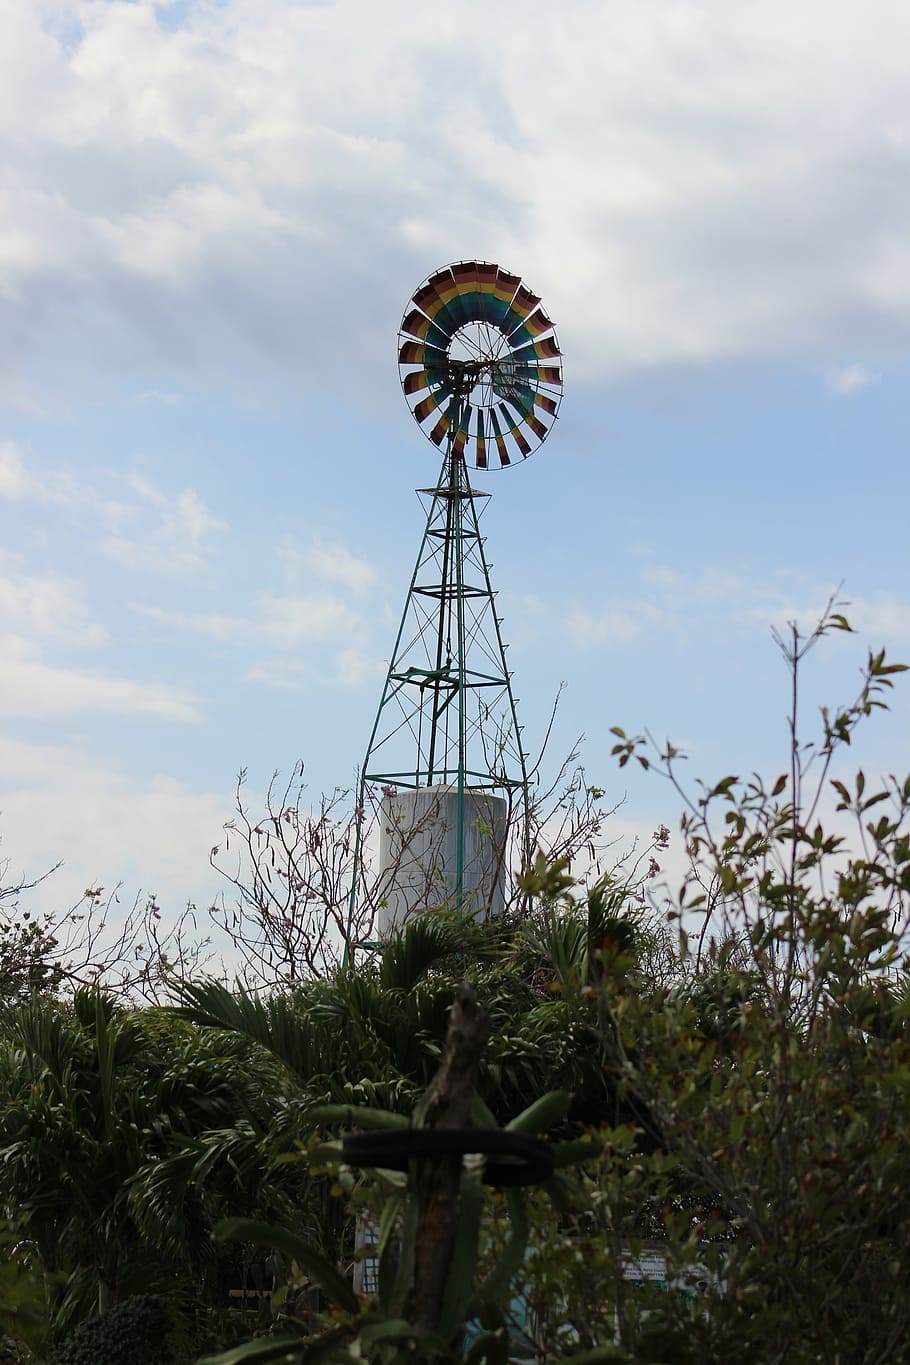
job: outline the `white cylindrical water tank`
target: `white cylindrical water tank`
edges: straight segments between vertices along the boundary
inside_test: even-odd
[[[450,784],[385,792],[380,807],[380,904],[376,927],[380,939],[388,937],[411,916],[427,908],[455,904],[457,885],[458,829],[458,788]],[[462,914],[482,918],[498,915],[503,906],[508,807],[506,800],[490,791],[467,789],[463,794]]]

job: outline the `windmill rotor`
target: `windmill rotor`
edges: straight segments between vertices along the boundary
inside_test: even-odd
[[[412,414],[429,440],[477,469],[503,468],[528,457],[546,438],[557,417],[562,394],[561,354],[553,325],[539,299],[519,277],[490,262],[457,262],[434,273],[416,290],[404,314],[399,331],[399,366],[402,388]]]

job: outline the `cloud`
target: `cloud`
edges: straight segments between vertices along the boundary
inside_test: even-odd
[[[881,375],[860,364],[856,364],[831,372],[828,377],[828,385],[832,392],[839,396],[849,396],[880,380]]]
[[[52,337],[66,338],[123,367],[161,362],[182,373],[222,373],[228,355],[313,389],[390,345],[389,324],[418,280],[444,260],[477,253],[521,270],[545,296],[576,374],[599,380],[642,366],[783,351],[829,361],[847,343],[875,356],[904,353],[910,313],[910,261],[904,55],[910,45],[910,11],[896,0],[881,0],[874,25],[861,25],[851,4],[768,0],[762,5],[642,5],[635,0],[490,5],[470,0],[420,26],[407,0],[353,0],[341,6],[189,1],[176,24],[154,3],[13,7],[5,22],[0,91],[7,160],[0,214],[0,372],[19,373]]]
[[[20,449],[14,441],[7,440],[0,443],[0,497],[15,501],[31,500],[53,502],[65,502],[72,496],[71,480],[64,476],[52,476],[40,479],[27,468]]]
[[[147,390],[137,394],[137,401],[143,403],[156,404],[168,407],[174,407],[182,401],[183,395],[177,392],[168,392],[156,390]]]
[[[264,645],[283,650],[291,650],[305,643],[324,640],[348,633],[360,619],[343,601],[329,594],[283,595],[260,594],[248,616],[175,611],[153,606],[138,605],[133,609],[161,624],[191,631],[224,642]]]
[[[583,608],[576,608],[569,611],[566,619],[566,631],[571,642],[577,647],[586,648],[593,646],[604,647],[624,646],[667,625],[669,618],[664,608],[652,602],[638,601],[596,612]]]
[[[565,629],[571,643],[579,648],[624,646],[642,639],[673,635],[685,638],[699,622],[711,617],[714,623],[748,633],[795,621],[803,635],[815,629],[832,588],[807,581],[796,585],[799,596],[794,595],[794,576],[789,570],[760,578],[745,569],[712,565],[697,573],[687,573],[665,563],[643,564],[640,575],[646,593],[636,593],[619,605],[597,610],[578,603],[565,615]],[[910,605],[892,594],[880,594],[871,598],[849,596],[836,608],[844,613],[857,633],[887,645],[910,641]]]
[[[0,621],[3,629],[11,629],[73,646],[96,646],[104,643],[108,637],[106,629],[96,621],[82,599],[83,586],[73,580],[55,575],[31,576],[19,573],[0,575]]]
[[[207,856],[231,810],[230,794],[195,790],[161,773],[144,782],[129,776],[89,750],[73,745],[29,744],[0,735],[0,766],[5,774],[3,815],[0,824],[4,855],[10,858],[12,870],[37,876],[63,858],[64,867],[28,897],[28,908],[59,913],[78,902],[85,887],[101,884],[109,891],[123,881],[122,903],[127,909],[139,892],[155,892],[166,918],[176,915],[191,898],[202,908],[213,898],[217,883],[207,865]]]
[[[215,613],[197,613],[177,611],[148,605],[134,604],[133,609],[147,618],[165,626],[174,626],[180,629],[188,630],[216,640],[228,642],[250,635],[251,623],[242,617]]]
[[[178,495],[174,509],[162,528],[162,534],[172,539],[186,539],[194,546],[198,546],[205,537],[213,532],[227,530],[227,523],[209,511],[197,493],[191,489],[186,489]]]
[[[328,583],[339,584],[357,597],[362,597],[376,584],[378,577],[377,567],[352,551],[339,541],[326,541],[316,537],[309,545],[301,546],[297,540],[286,540],[277,547],[276,554],[289,586],[298,589],[312,582],[314,576]]]
[[[112,677],[105,674],[49,665],[35,657],[34,645],[23,637],[8,634],[0,638],[4,666],[0,673],[0,716],[21,718],[46,719],[87,712],[94,712],[142,715],[183,722],[199,721],[202,717],[189,694],[163,686]]]
[[[318,542],[309,551],[307,557],[309,563],[318,576],[328,581],[340,583],[357,595],[363,595],[375,581],[377,571],[370,563],[353,555],[342,544],[325,544]]]
[[[134,530],[131,535],[118,534],[101,539],[100,548],[105,556],[131,570],[167,574],[183,573],[196,569],[203,564],[210,536],[228,530],[227,522],[211,512],[195,490],[187,488],[171,499],[143,475],[135,473],[130,476],[129,485],[143,500],[145,508],[130,508],[114,503],[119,522],[126,520],[143,521],[142,530]],[[148,514],[154,508],[154,520],[149,523]]]
[[[244,681],[261,683],[279,690],[291,692],[305,691],[314,684],[336,688],[358,690],[366,686],[380,684],[387,668],[376,656],[356,647],[338,651],[331,659],[331,667],[327,668],[325,662],[308,659],[268,658],[255,662],[244,675]]]
[[[906,648],[910,643],[910,602],[902,601],[890,594],[880,594],[873,598],[853,597],[846,608],[846,614],[854,628],[876,644],[897,645]]]
[[[85,602],[83,585],[76,580],[55,574],[32,575],[22,572],[13,556],[0,557],[0,648],[4,664],[0,674],[0,716],[43,720],[93,712],[149,716],[181,722],[197,721],[202,718],[191,696],[181,690],[46,661],[42,654],[49,648],[85,649],[105,645],[109,638],[107,628],[97,621]]]
[[[344,602],[329,594],[278,596],[264,595],[261,599],[262,616],[255,627],[257,633],[272,646],[288,650],[308,641],[322,640],[351,631],[358,618]]]
[[[355,647],[340,651],[335,657],[335,680],[338,685],[348,688],[357,689],[382,679],[386,667],[372,655]]]

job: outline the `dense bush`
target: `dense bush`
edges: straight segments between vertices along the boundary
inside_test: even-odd
[[[133,1295],[103,1315],[90,1319],[75,1329],[48,1359],[48,1365],[128,1365],[178,1365],[173,1318],[166,1302],[156,1295]]]

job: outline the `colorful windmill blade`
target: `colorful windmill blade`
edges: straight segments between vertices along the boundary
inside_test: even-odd
[[[413,415],[430,442],[478,468],[505,467],[526,458],[543,442],[556,420],[562,393],[561,355],[551,319],[542,308],[541,301],[519,278],[491,262],[457,262],[434,273],[415,291],[402,320],[399,337],[399,366],[403,391]]]

